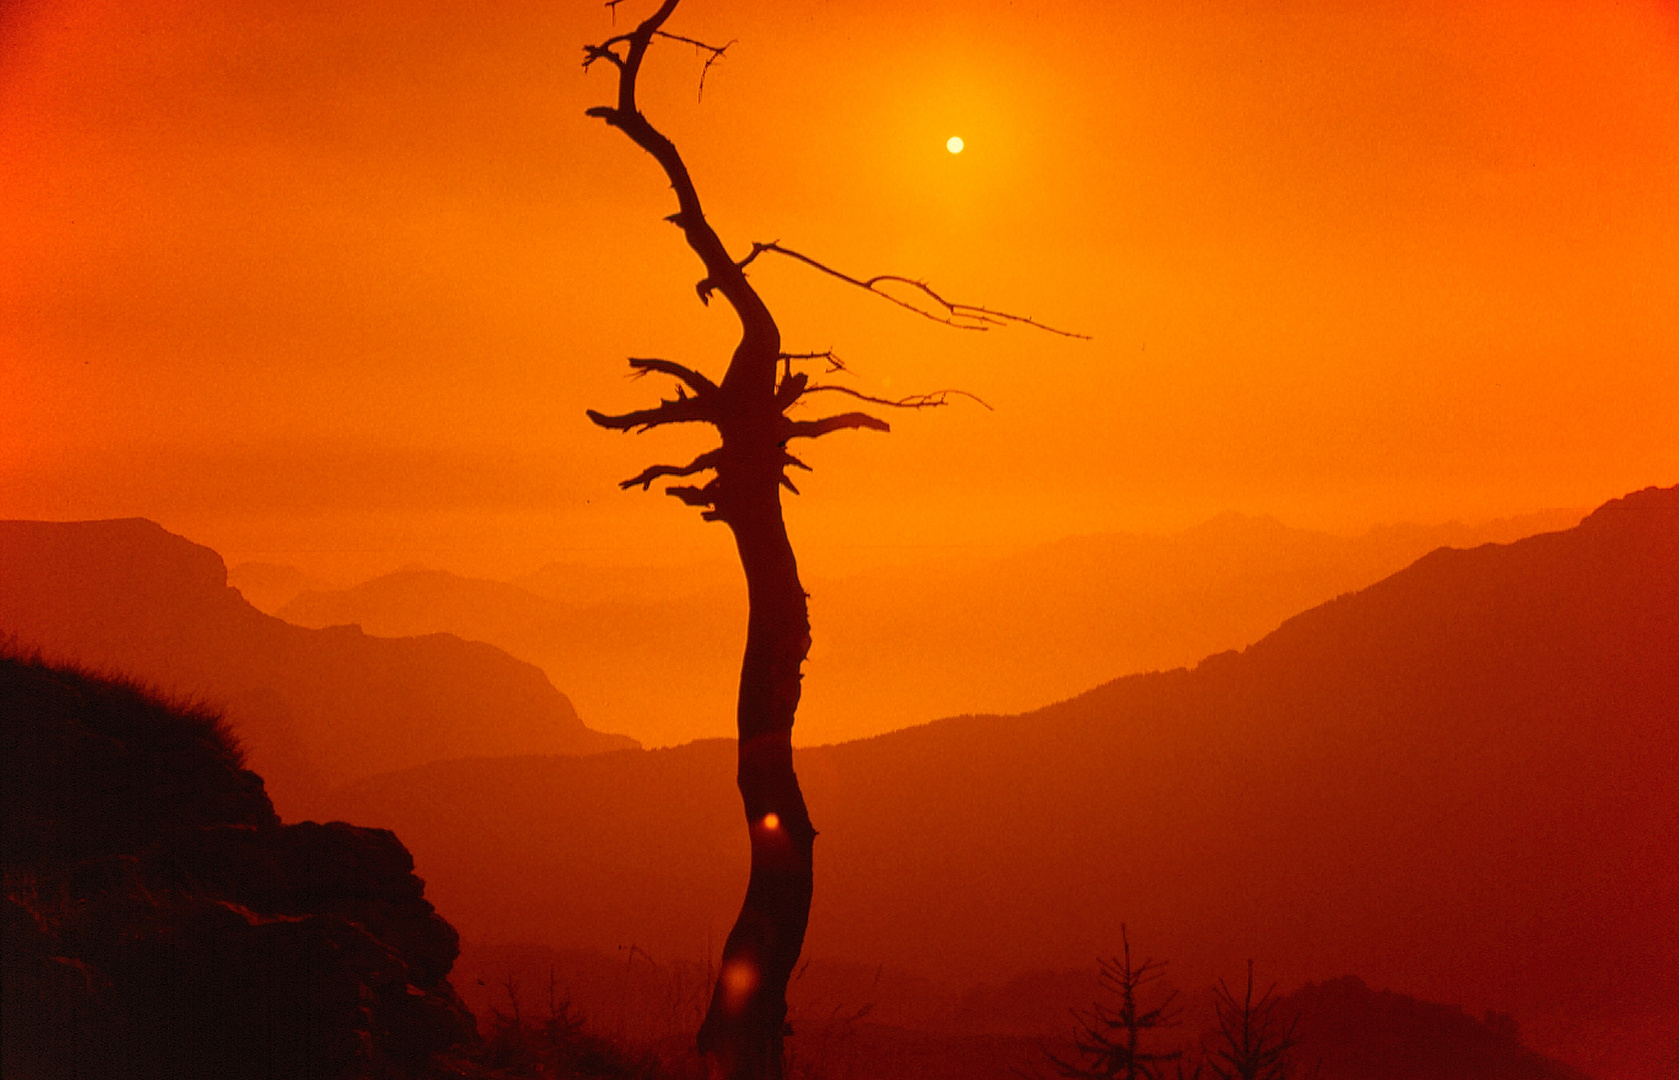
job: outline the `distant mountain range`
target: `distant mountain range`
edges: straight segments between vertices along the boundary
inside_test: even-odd
[[[1440,549],[1377,584],[1305,611],[1242,651],[1212,654],[1194,668],[1125,677],[1051,707],[1016,716],[962,716],[851,743],[800,750],[798,764],[821,837],[808,955],[964,983],[1085,965],[1112,951],[1121,919],[1189,986],[1237,976],[1249,956],[1285,986],[1354,972],[1417,997],[1516,1014],[1533,1045],[1607,1078],[1653,1075],[1679,1038],[1679,616],[1679,488],[1645,490],[1607,504],[1574,528],[1469,550]],[[228,586],[220,557],[148,522],[0,523],[0,632],[52,655],[127,671],[174,692],[224,702],[286,816],[306,813],[396,828],[412,850],[436,904],[471,940],[702,958],[729,925],[746,875],[731,742],[717,740],[646,752],[587,729],[540,671],[489,646],[443,635],[388,641],[349,625],[310,631],[261,615]],[[1272,527],[1229,518],[1208,527],[1207,563],[1263,546],[1215,536]],[[1055,558],[1073,588],[1123,561],[1101,542],[1083,566],[1073,550]],[[968,581],[970,624],[1004,612],[979,601],[1015,587],[993,568]],[[550,611],[535,593],[503,585],[504,610]],[[1233,596],[1265,575],[1252,567],[1201,593]],[[1059,633],[1102,623],[1100,610],[1074,610]],[[684,684],[679,673],[649,662],[638,679]],[[920,574],[904,577],[896,591],[947,588]],[[674,632],[660,655],[680,657],[689,632]],[[467,582],[459,605],[471,612],[484,584]]]
[[[1236,976],[1250,956],[1286,986],[1356,971],[1371,982],[1429,999],[1516,1014],[1538,1047],[1606,1076],[1648,1076],[1679,1039],[1679,604],[1679,488],[1649,489],[1605,504],[1575,528],[1501,545],[1439,550],[1375,585],[1304,612],[1243,651],[1211,655],[1194,669],[1130,676],[1028,715],[958,717],[862,741],[801,751],[797,762],[818,830],[816,896],[806,953],[972,981],[1037,968],[1079,967],[1114,950],[1121,919],[1190,986]],[[436,763],[351,784],[329,800],[332,813],[396,829],[410,845],[439,905],[470,939],[699,957],[726,931],[745,879],[746,855],[727,740],[575,759],[526,757]]]
[[[437,760],[476,755],[591,753],[634,746],[634,740],[589,730],[540,670],[493,647],[443,634],[394,639],[371,637],[354,626],[311,631],[260,613],[226,584],[226,569],[217,553],[139,519],[93,522],[0,522],[0,632],[25,650],[133,676],[174,695],[223,706],[285,817],[308,814],[312,795],[356,778]]]
[[[1229,514],[1169,537],[1108,534],[1069,539],[999,559],[878,571],[843,580],[809,582],[814,636],[796,738],[807,745],[873,735],[960,712],[1024,710],[1069,697],[1106,678],[1193,663],[1207,654],[1252,643],[1297,611],[1379,580],[1435,547],[1509,541],[1578,523],[1580,512],[1554,511],[1475,526],[1393,526],[1352,539],[1285,527],[1273,519]],[[284,620],[313,628],[356,623],[371,633],[394,636],[447,632],[491,643],[543,668],[592,724],[661,745],[731,734],[745,615],[744,587],[731,566],[625,572],[553,565],[515,584],[470,579],[439,571],[408,569],[343,590],[305,590],[274,610]],[[302,572],[256,566],[236,568],[240,587],[275,598],[280,582],[301,585]]]

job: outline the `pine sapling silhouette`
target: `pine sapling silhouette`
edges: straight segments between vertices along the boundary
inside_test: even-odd
[[[852,277],[777,243],[755,243],[742,259],[732,258],[704,214],[695,186],[676,146],[650,123],[637,106],[637,79],[654,40],[682,42],[706,53],[706,71],[729,47],[714,46],[664,30],[679,0],[667,0],[631,31],[585,47],[585,66],[606,65],[617,73],[617,103],[586,110],[619,131],[656,160],[676,195],[677,211],[666,219],[678,227],[705,270],[696,290],[702,304],[721,294],[741,323],[741,337],[720,382],[670,359],[631,358],[635,374],[659,373],[676,379],[676,396],[653,407],[613,417],[590,410],[589,417],[604,428],[642,432],[668,424],[705,423],[717,428],[722,444],[683,465],[653,465],[620,486],[648,488],[655,480],[712,474],[707,482],[668,487],[665,492],[731,528],[745,575],[750,604],[738,703],[738,781],[751,841],[751,870],[743,907],[726,941],[712,999],[698,1035],[698,1047],[724,1075],[743,1078],[781,1077],[787,984],[802,949],[811,900],[814,830],[793,767],[790,741],[810,639],[806,599],[782,517],[780,490],[797,491],[784,470],[808,467],[787,450],[789,442],[849,429],[889,430],[887,423],[865,412],[845,412],[814,419],[792,419],[787,411],[809,395],[826,391],[902,409],[942,405],[958,392],[948,391],[890,400],[814,382],[796,363],[826,360],[828,373],[844,369],[831,352],[786,353],[775,318],[746,276],[747,266],[766,253],[788,258],[938,322],[975,331],[1016,323],[1065,334],[1026,317],[948,300],[924,283],[896,275]]]
[[[1070,1061],[1045,1051],[1058,1075],[1068,1078],[1114,1080],[1160,1080],[1168,1063],[1177,1065],[1181,1077],[1183,1050],[1159,1051],[1145,1045],[1155,1031],[1177,1025],[1180,1011],[1176,1006],[1177,990],[1171,990],[1161,996],[1155,986],[1163,976],[1165,962],[1149,959],[1135,965],[1131,956],[1126,925],[1122,923],[1122,955],[1100,960],[1100,986],[1111,995],[1111,1003],[1095,1002],[1089,1011],[1074,1011],[1077,1026],[1074,1036],[1076,1058]]]
[[[1238,1001],[1222,979],[1215,989],[1216,1032],[1211,1046],[1206,1049],[1204,1062],[1211,1075],[1219,1080],[1289,1080],[1293,1072],[1292,1054],[1298,1017],[1285,1021],[1279,1016],[1274,984],[1256,1002],[1253,998],[1253,962],[1249,960],[1244,998]]]

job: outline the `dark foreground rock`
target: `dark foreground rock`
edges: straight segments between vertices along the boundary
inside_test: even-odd
[[[391,832],[332,822],[283,825],[215,713],[163,703],[127,685],[14,657],[0,657],[0,765],[4,778],[4,1073],[8,1078],[107,1077],[401,1078],[434,1075],[433,1057],[474,1040],[474,1022],[445,979],[459,949],[457,935],[424,898],[410,854]]]

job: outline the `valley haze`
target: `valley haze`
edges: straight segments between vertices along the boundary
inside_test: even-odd
[[[84,1076],[77,1053],[120,1051],[130,1019],[200,1001],[135,1044],[166,1048],[197,1024],[261,1056],[260,1016],[293,1017],[357,1069],[425,1070],[470,1041],[469,1005],[488,1040],[449,1079],[525,1080],[575,1071],[528,1007],[549,985],[588,1015],[567,1046],[632,1075],[634,1053],[696,1052],[695,1031],[735,1030],[746,1058],[772,1056],[795,941],[790,1080],[1006,1080],[1041,1071],[1104,992],[1095,968],[1130,941],[1182,995],[1177,1040],[1199,1059],[1224,986],[1276,986],[1324,1080],[1679,1080],[1679,0],[1058,0],[536,0],[322,3],[195,0],[0,0],[0,680],[9,812],[6,1053],[18,985],[38,990],[34,1047]],[[693,511],[735,502],[742,475],[757,492],[750,539]],[[66,820],[121,839],[86,858]],[[260,945],[276,940],[289,975],[264,982]],[[257,958],[256,969],[202,963],[203,946]],[[759,974],[734,1014],[725,975]],[[119,802],[178,807],[128,822]],[[758,603],[748,664],[745,571]],[[933,302],[920,319],[882,294]]]
[[[1672,766],[1679,757],[1679,488],[1648,489],[1605,504],[1574,527],[1466,549],[1439,548],[1399,572],[1291,618],[1240,651],[1215,652],[1192,667],[1129,676],[1024,715],[969,715],[799,752],[798,769],[821,825],[823,859],[808,954],[835,969],[835,1000],[860,1002],[904,979],[932,979],[922,996],[955,1008],[963,986],[1076,968],[1111,950],[1118,912],[1189,986],[1225,977],[1250,955],[1286,987],[1355,972],[1378,987],[1516,1016],[1530,1045],[1605,1077],[1634,1076],[1679,1032],[1679,949],[1669,916],[1679,905],[1679,799]],[[412,850],[431,897],[482,958],[485,945],[612,955],[631,945],[664,966],[701,963],[736,896],[745,863],[731,787],[733,742],[716,738],[658,750],[621,749],[585,728],[539,669],[445,633],[386,640],[352,627],[306,630],[259,613],[230,588],[215,554],[146,522],[0,523],[0,626],[21,642],[227,704],[282,813],[394,828]],[[363,679],[377,695],[402,682],[449,673],[454,698],[428,690],[390,703],[460,729],[441,743],[399,718],[346,731],[352,713],[309,715]],[[1226,519],[1187,542],[1258,533],[1291,536],[1276,524]],[[328,773],[286,756],[279,736],[332,748]],[[502,592],[551,611],[535,592],[445,577],[473,597]],[[300,698],[289,673],[315,664],[329,681]],[[1293,534],[1320,559],[1352,544]],[[498,722],[524,700],[541,706],[521,724]]]

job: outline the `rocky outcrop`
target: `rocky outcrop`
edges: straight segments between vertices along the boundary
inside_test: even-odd
[[[13,657],[0,657],[0,716],[4,777],[4,1073],[9,1077],[414,1077],[431,1075],[433,1055],[475,1039],[473,1020],[445,980],[458,951],[458,937],[425,899],[409,853],[391,832],[335,822],[281,825],[257,775],[243,769],[240,751],[215,713],[171,706],[128,685]]]

